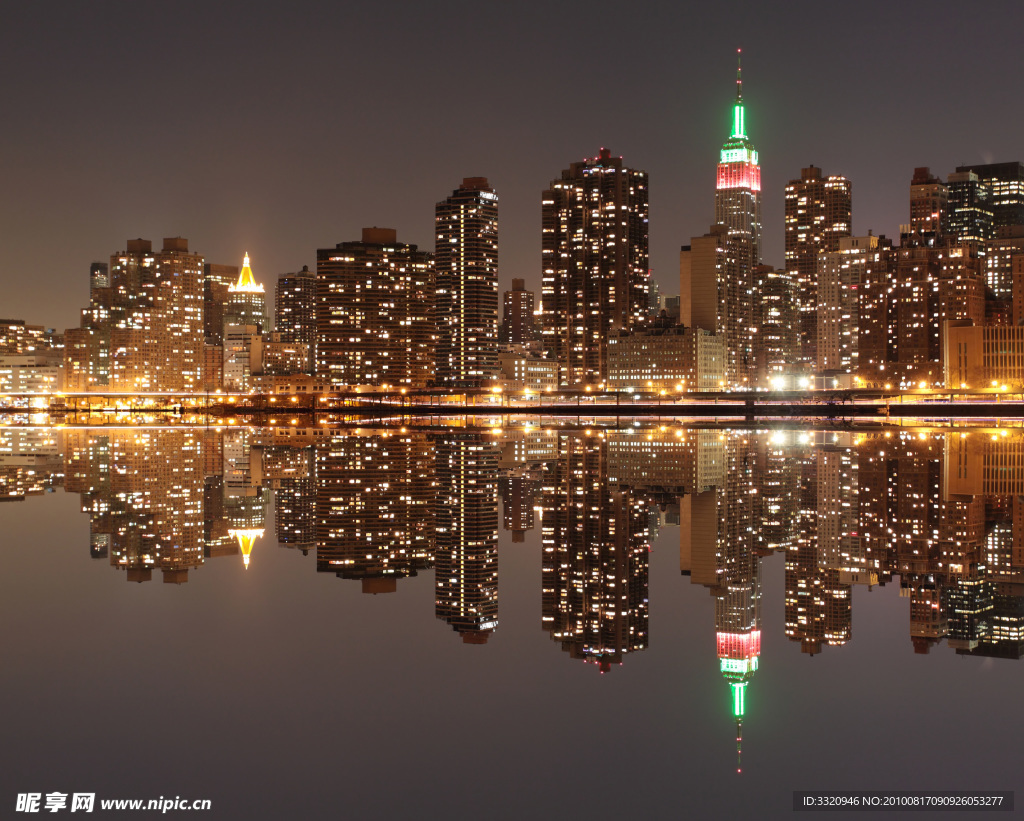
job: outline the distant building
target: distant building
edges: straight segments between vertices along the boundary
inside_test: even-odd
[[[210,345],[222,345],[225,320],[224,310],[228,300],[229,287],[238,281],[239,271],[238,266],[204,263],[203,289],[204,333]]]
[[[83,312],[81,328],[69,332],[71,344],[66,351],[68,380],[72,390],[108,390],[114,392],[176,391],[188,392],[204,390],[204,260],[200,255],[189,252],[186,238],[165,238],[161,252],[154,252],[150,240],[128,240],[126,250],[111,257],[108,277],[90,271],[90,307]]]
[[[283,341],[304,343],[313,351],[315,339],[316,275],[305,266],[298,272],[279,275],[275,290],[274,330],[281,335]]]
[[[316,354],[315,374],[318,378],[335,386],[362,385],[425,387],[434,380],[436,333],[434,314],[434,275],[432,254],[418,250],[416,246],[397,242],[395,229],[364,228],[361,241],[340,243],[334,249],[322,249],[317,251]]]
[[[310,370],[310,352],[306,343],[286,341],[283,333],[262,334],[262,359],[261,368],[263,373],[278,375],[295,374],[307,374]]]
[[[223,385],[226,390],[234,392],[247,391],[254,387],[253,378],[262,371],[262,339],[257,326],[227,324],[224,330],[223,361]]]
[[[662,392],[677,394],[681,392],[718,391],[724,388],[727,355],[723,337],[699,328],[664,324],[609,339],[608,385],[614,391]]]
[[[800,357],[803,364],[811,368],[815,368],[818,358],[817,350],[819,258],[821,254],[838,250],[840,238],[851,236],[852,212],[851,183],[846,177],[835,175],[823,176],[820,168],[812,166],[801,170],[801,179],[790,180],[785,190],[785,246],[786,270],[796,278],[799,295],[800,317]]]
[[[1024,258],[1024,224],[998,227],[996,231],[996,236],[985,243],[983,247],[984,257],[983,263],[985,281],[994,298],[1003,301],[1012,299],[1012,274],[1014,258]]]
[[[758,374],[757,381],[761,386],[776,388],[793,387],[789,380],[793,374],[799,348],[799,314],[797,285],[793,277],[785,271],[777,271],[772,266],[762,265],[755,269],[757,299],[754,311],[754,320],[758,328],[755,356]]]
[[[818,324],[817,371],[824,372],[858,373],[859,335],[860,285],[865,267],[879,258],[879,237],[870,234],[865,237],[840,237],[838,250],[822,253],[819,263],[818,300],[817,320]]]
[[[503,293],[503,317],[499,332],[499,342],[504,345],[528,345],[536,341],[538,337],[534,316],[535,310],[535,294],[525,289],[525,279],[512,279],[512,289]]]
[[[498,198],[485,177],[465,178],[449,198],[436,204],[434,269],[436,282],[435,313],[438,331],[435,381],[442,386],[471,388],[489,385],[497,378],[498,326]]]
[[[958,242],[967,241],[981,242],[990,239],[994,236],[994,217],[991,200],[991,190],[988,184],[982,181],[976,173],[968,170],[948,175],[947,182],[949,197],[949,232],[952,239]]]
[[[598,157],[572,164],[542,195],[542,338],[548,357],[559,364],[561,386],[575,388],[590,384],[597,385],[606,380],[608,339],[621,331],[630,331],[647,321],[648,227],[648,181],[646,172],[630,169],[603,148]]]
[[[912,231],[931,240],[928,244],[933,244],[946,236],[949,230],[949,194],[948,187],[939,178],[932,175],[928,167],[917,167],[914,171],[910,187],[910,227]]]
[[[976,325],[967,320],[947,321],[944,336],[944,385],[949,388],[979,388],[988,387],[994,382],[1008,387],[1018,393],[1024,390],[1024,326],[996,326]]]
[[[720,337],[725,351],[724,374],[725,385],[732,389],[748,389],[753,388],[757,373],[755,341],[754,295],[755,291],[754,270],[749,264],[750,240],[720,224],[713,226],[707,234],[691,239],[691,244],[680,249],[680,321],[682,325],[702,330]]]
[[[537,393],[557,391],[558,387],[558,369],[556,363],[522,347],[499,353],[498,358],[500,373],[500,386],[504,392],[522,392],[527,390]]]
[[[959,166],[955,169],[957,174],[974,173],[983,184],[987,186],[989,194],[989,202],[988,206],[992,213],[992,225],[996,231],[1003,227],[1024,225],[1024,162],[1012,162]]]
[[[0,354],[0,394],[28,393],[33,394],[51,394],[62,390],[64,371],[62,357],[31,354]]]

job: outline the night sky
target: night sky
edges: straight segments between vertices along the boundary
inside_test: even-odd
[[[743,47],[748,131],[762,157],[765,262],[783,264],[783,185],[809,163],[853,180],[853,232],[894,234],[907,219],[909,182],[914,166],[927,165],[943,177],[961,163],[1024,160],[1021,33],[1024,9],[1018,2],[774,3],[386,2],[332,3],[18,3],[5,8],[0,29],[0,278],[0,316],[61,328],[78,325],[78,312],[87,302],[89,264],[124,248],[128,237],[186,236],[207,261],[237,265],[248,250],[255,274],[272,291],[277,274],[315,263],[315,249],[355,239],[366,224],[395,227],[400,239],[433,250],[433,207],[467,176],[487,176],[500,195],[502,288],[517,276],[540,288],[540,193],[565,167],[606,147],[651,175],[651,267],[666,293],[678,293],[678,248],[711,224],[716,153],[728,134],[737,47]]]

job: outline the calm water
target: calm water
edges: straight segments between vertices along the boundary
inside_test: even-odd
[[[1024,635],[1024,436],[1011,430],[747,431],[636,426],[625,429],[543,430],[518,424],[502,430],[473,427],[362,431],[0,428],[0,623],[4,651],[0,691],[5,706],[0,804],[13,809],[18,792],[95,792],[98,798],[210,798],[213,818],[756,818],[789,817],[794,789],[1018,789]]]

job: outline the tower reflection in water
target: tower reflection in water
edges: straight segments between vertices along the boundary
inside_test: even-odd
[[[759,432],[631,426],[617,429],[557,430],[526,424],[504,431],[467,427],[372,429],[342,433],[313,429],[0,429],[0,498],[15,502],[59,488],[78,494],[90,521],[89,553],[137,582],[183,583],[208,560],[232,556],[241,568],[253,565],[266,545],[271,502],[277,545],[316,554],[316,572],[358,581],[366,594],[397,592],[400,580],[434,569],[435,615],[471,645],[492,641],[499,624],[499,520],[514,551],[541,522],[541,625],[567,655],[607,671],[649,646],[649,553],[665,523],[678,524],[681,573],[713,597],[718,669],[728,685],[739,754],[750,686],[761,662],[762,561],[776,552],[784,555],[785,635],[811,656],[852,641],[854,587],[873,589],[896,582],[908,605],[910,648],[923,654],[943,643],[959,655],[1020,659],[1024,648],[1024,433],[1005,429],[850,431],[779,430]]]

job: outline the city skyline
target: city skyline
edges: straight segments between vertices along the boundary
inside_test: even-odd
[[[4,48],[5,60],[22,67],[1,100],[14,127],[5,135],[7,192],[0,214],[10,237],[0,252],[0,274],[9,285],[3,314],[54,327],[71,327],[87,293],[81,273],[125,236],[186,235],[211,261],[232,262],[249,250],[265,282],[314,262],[312,252],[369,224],[393,225],[408,242],[431,247],[431,206],[456,178],[486,174],[502,199],[502,289],[515,277],[539,292],[539,196],[547,180],[570,160],[593,156],[603,144],[651,177],[651,265],[656,281],[670,294],[678,245],[706,230],[713,217],[714,158],[729,124],[736,48],[743,47],[747,129],[763,157],[764,262],[781,266],[783,185],[811,163],[848,178],[856,188],[852,234],[895,234],[908,218],[906,192],[914,168],[928,165],[943,178],[960,165],[1017,160],[1018,114],[1006,108],[998,89],[975,82],[980,71],[952,52],[925,69],[917,66],[921,42],[967,26],[994,56],[985,71],[1012,77],[1008,17],[1001,7],[979,18],[940,3],[923,19],[905,6],[876,20],[870,50],[858,25],[844,24],[840,10],[815,8],[817,25],[801,29],[801,49],[791,55],[768,44],[806,24],[798,6],[781,13],[751,8],[727,35],[699,36],[717,21],[653,8],[621,23],[620,36],[645,34],[644,56],[596,68],[591,57],[569,69],[569,87],[594,70],[612,94],[631,100],[619,116],[597,109],[554,118],[561,98],[538,82],[538,73],[567,68],[560,56],[551,67],[524,62],[522,53],[557,40],[557,26],[528,13],[514,26],[526,42],[496,41],[492,66],[473,82],[494,84],[493,97],[467,100],[465,116],[435,133],[425,127],[396,132],[382,93],[410,86],[397,97],[410,105],[431,81],[455,71],[442,46],[474,25],[500,24],[507,12],[495,10],[472,22],[460,19],[451,6],[427,21],[414,9],[390,39],[371,10],[350,9],[349,29],[364,32],[366,43],[346,57],[320,57],[305,66],[272,42],[316,45],[315,23],[332,11],[284,20],[259,8],[238,19],[217,11],[183,12],[182,29],[198,32],[195,42],[175,40],[176,26],[161,27],[142,9],[106,21],[82,19],[80,31],[28,36],[43,23],[37,11],[18,10],[8,30],[22,35]],[[135,130],[116,127],[116,106],[153,101],[172,90],[196,124],[188,133],[151,124]],[[136,72],[120,71],[144,41],[180,48],[186,64],[180,75],[149,65]],[[361,84],[359,61],[374,44],[406,55],[422,69],[419,78],[396,66]],[[333,113],[322,112],[319,102],[337,86],[368,101],[339,142]],[[46,42],[54,74],[32,70],[22,43]],[[662,33],[683,18],[695,48],[669,49]],[[959,96],[999,118],[944,116]],[[581,36],[607,37],[596,14],[583,17]],[[37,247],[55,235],[63,239],[40,266]],[[39,292],[20,291],[21,271],[32,269]],[[240,68],[233,56],[244,49],[261,56]],[[113,37],[130,45],[115,58],[108,53]]]

